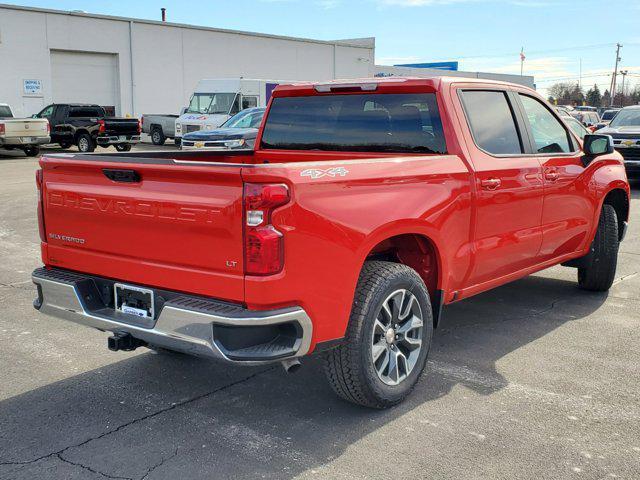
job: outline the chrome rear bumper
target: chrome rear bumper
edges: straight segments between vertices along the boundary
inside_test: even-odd
[[[162,301],[155,319],[143,319],[115,310],[112,305],[112,299],[106,298],[114,282],[103,278],[63,270],[39,268],[33,272],[32,278],[38,289],[38,297],[34,302],[34,307],[42,313],[105,331],[128,334],[147,344],[199,356],[204,356],[232,362],[247,364],[260,364],[280,361],[305,355],[309,350],[313,324],[305,311],[299,307],[265,311],[250,311],[241,306],[204,298],[157,290],[155,297]],[[254,344],[246,344],[248,337],[256,338]]]

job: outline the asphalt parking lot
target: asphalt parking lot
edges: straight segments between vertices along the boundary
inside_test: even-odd
[[[438,478],[473,479],[640,478],[640,184],[634,184],[630,233],[621,247],[617,282],[608,294],[585,293],[577,288],[574,269],[556,267],[446,308],[442,326],[437,330],[427,370],[408,402],[388,411],[370,411],[337,400],[325,380],[317,358],[309,358],[297,373],[288,375],[280,368],[234,368],[180,355],[151,354],[146,348],[129,353],[107,351],[105,334],[38,314],[31,305],[35,294],[29,273],[40,264],[39,256],[34,175],[38,160],[24,158],[20,152],[0,155],[0,479],[95,479],[342,478],[355,479]]]

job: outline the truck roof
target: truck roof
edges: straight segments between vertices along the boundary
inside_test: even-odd
[[[362,88],[363,91],[374,91],[381,87],[388,89],[419,87],[429,87],[434,90],[440,89],[442,85],[454,83],[469,83],[492,84],[506,86],[510,86],[522,88],[522,85],[515,84],[496,80],[461,77],[440,76],[426,77],[392,76],[388,77],[376,77],[332,80],[320,82],[294,82],[286,84],[281,84],[274,89],[273,96],[283,96],[299,94],[305,92],[313,93],[313,91],[322,92],[337,89]]]

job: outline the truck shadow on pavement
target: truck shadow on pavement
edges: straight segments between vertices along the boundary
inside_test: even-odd
[[[387,411],[372,411],[337,400],[325,380],[318,357],[310,358],[298,373],[288,375],[279,367],[235,368],[185,356],[141,354],[0,402],[0,478],[220,478],[290,478],[313,469],[320,469],[372,432],[420,407],[423,414],[427,404],[447,396],[455,388],[466,388],[487,396],[508,387],[511,381],[501,375],[496,364],[507,355],[569,322],[590,315],[605,301],[606,295],[578,291],[576,283],[540,276],[532,276],[446,308],[442,326],[436,332],[427,371],[407,402]],[[434,419],[419,417],[414,428],[428,428],[422,424]],[[400,432],[410,437],[411,431]]]

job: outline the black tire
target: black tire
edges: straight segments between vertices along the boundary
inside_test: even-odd
[[[60,148],[65,149],[71,148],[72,144],[71,142],[62,142],[60,143],[59,144]]]
[[[76,142],[79,151],[83,153],[89,153],[95,151],[96,145],[94,141],[90,135],[85,133],[86,134],[81,134],[77,137]]]
[[[600,292],[609,290],[613,283],[615,278],[619,245],[618,228],[618,222],[616,212],[613,206],[605,204],[602,209],[596,234],[591,246],[590,252],[585,259],[586,266],[578,268],[578,281],[580,288],[591,291],[598,291]]]
[[[127,152],[131,150],[132,146],[131,144],[116,144],[115,147],[117,151],[122,152]]]
[[[163,132],[161,127],[153,127],[151,131],[151,139],[153,144],[156,145],[160,146],[165,144],[166,138]]]
[[[32,146],[25,147],[23,150],[26,156],[29,157],[33,157],[37,156],[40,152],[40,147],[36,145],[32,145]]]
[[[176,147],[180,149],[181,147],[181,138],[174,138],[174,143],[176,146]]]
[[[344,340],[342,344],[324,354],[325,372],[332,387],[338,396],[350,402],[372,408],[386,408],[398,404],[412,391],[425,367],[433,331],[433,320],[429,294],[423,281],[415,271],[405,265],[381,261],[370,261],[365,263],[360,275],[349,322]],[[383,381],[373,358],[373,347],[376,321],[383,312],[383,305],[398,290],[410,292],[418,303],[423,321],[422,327],[417,336],[422,342],[413,367],[398,384],[390,385]],[[387,352],[394,347],[387,345]],[[408,364],[405,360],[405,372]],[[395,349],[400,349],[399,342]]]

